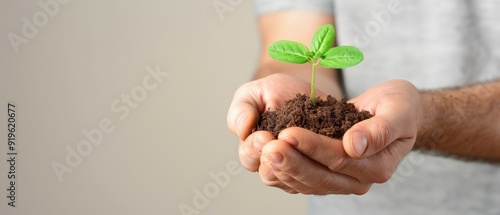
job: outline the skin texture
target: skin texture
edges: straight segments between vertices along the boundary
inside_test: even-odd
[[[282,131],[276,140],[268,131],[251,132],[261,112],[278,107],[297,93],[310,93],[309,72],[304,72],[305,68],[297,65],[285,64],[272,60],[264,50],[269,44],[279,39],[292,39],[307,44],[317,27],[333,22],[332,16],[310,12],[281,12],[260,16],[259,23],[263,45],[263,52],[255,81],[244,84],[236,91],[228,112],[227,121],[229,129],[239,137],[239,155],[242,165],[250,171],[257,171],[263,182],[267,185],[279,188],[287,192],[319,195],[330,194],[365,194],[373,183],[384,183],[392,176],[400,160],[412,149],[429,150],[440,153],[481,160],[496,161],[500,160],[500,82],[495,82],[473,86],[432,92],[420,92],[409,82],[402,80],[392,80],[376,86],[348,102],[354,103],[358,108],[370,111],[374,117],[354,125],[344,136],[342,141],[326,137],[301,128],[290,128]],[[322,70],[317,87],[317,94],[323,97],[328,94],[337,96],[342,95],[336,72],[332,70]],[[292,29],[304,29],[298,32]]]
[[[421,92],[421,110],[426,113],[423,117],[419,126],[419,133],[415,148],[427,151],[431,150],[446,155],[458,156],[459,158],[463,158],[497,163],[500,162],[500,81],[495,81],[460,88],[429,92]]]

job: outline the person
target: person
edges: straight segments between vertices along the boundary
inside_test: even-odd
[[[500,19],[500,2],[493,0],[470,1],[442,0],[390,0],[370,1],[354,0],[344,1],[314,0],[256,0],[255,4],[262,47],[261,58],[253,81],[244,84],[236,91],[228,111],[227,120],[229,129],[239,137],[239,155],[242,165],[250,171],[257,172],[264,184],[279,188],[289,193],[312,194],[309,200],[308,214],[500,214],[500,98],[500,29],[497,24]],[[343,71],[318,68],[316,79],[317,92],[323,97],[329,94],[339,98],[345,97],[358,108],[370,111],[374,117],[356,124],[346,132],[341,140],[325,137],[305,129],[294,127],[283,130],[277,138],[265,131],[252,132],[261,112],[277,108],[298,93],[309,94],[310,65],[287,64],[271,59],[265,49],[276,40],[293,40],[308,44],[317,28],[328,23],[335,24],[337,31],[336,44],[358,46],[366,57],[360,65]],[[352,195],[330,195],[326,194],[356,194]]]

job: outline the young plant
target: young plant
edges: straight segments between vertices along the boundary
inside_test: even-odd
[[[268,47],[268,52],[271,57],[277,60],[290,63],[301,64],[308,62],[312,65],[311,84],[311,94],[310,96],[312,104],[315,105],[315,77],[316,67],[318,64],[323,67],[340,69],[354,66],[360,63],[364,58],[364,57],[361,51],[355,47],[351,46],[342,46],[332,47],[335,35],[335,30],[333,25],[327,24],[317,30],[314,35],[310,45],[310,50],[304,45],[295,41],[283,40],[275,42]]]

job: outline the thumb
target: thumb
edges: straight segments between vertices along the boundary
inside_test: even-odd
[[[245,140],[251,133],[253,128],[256,124],[259,118],[259,113],[255,107],[250,104],[246,103],[238,103],[231,105],[227,115],[227,123],[229,130],[238,136],[241,141]]]
[[[375,116],[371,118],[360,122],[356,124],[352,127],[344,134],[343,139],[343,145],[346,152],[350,157],[355,158],[363,158],[368,157],[380,151],[385,148],[391,143],[395,141],[399,136],[400,129],[395,125],[391,124],[391,121],[383,116]]]
[[[257,123],[259,119],[259,112],[263,111],[265,106],[262,100],[256,99],[254,98],[262,98],[258,93],[260,91],[255,92],[257,88],[252,85],[252,81],[242,86],[236,91],[234,95],[228,111],[226,120],[228,127],[230,131],[238,136],[241,141],[245,140],[251,133],[253,128]]]

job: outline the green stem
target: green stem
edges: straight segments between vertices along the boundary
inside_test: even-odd
[[[310,94],[311,101],[314,107],[316,105],[315,96],[315,73],[317,62],[316,64],[316,59],[313,59],[311,63],[312,65],[312,69],[311,86],[311,96]]]

